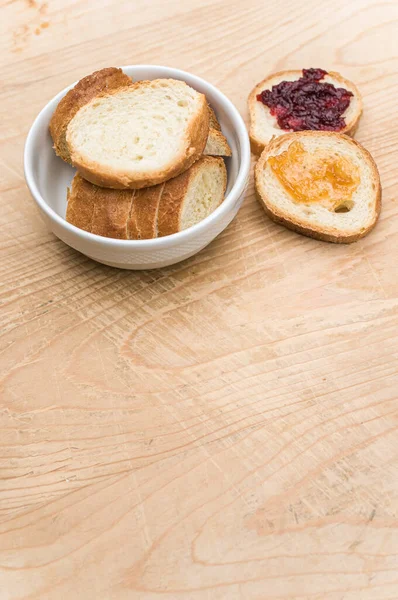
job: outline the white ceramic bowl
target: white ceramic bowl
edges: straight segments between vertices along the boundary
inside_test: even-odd
[[[215,87],[201,78],[177,69],[151,65],[123,66],[123,71],[135,80],[150,80],[158,78],[171,78],[183,80],[191,86],[204,94],[215,111],[232,151],[232,157],[227,159],[228,183],[225,200],[211,215],[191,228],[172,235],[151,240],[118,240],[91,234],[72,225],[65,220],[66,204],[66,191],[74,175],[74,170],[55,155],[48,129],[50,119],[59,101],[74,84],[63,90],[46,105],[37,117],[30,130],[25,144],[24,159],[25,178],[31,193],[38,206],[47,225],[56,236],[73,248],[99,262],[115,267],[129,269],[146,269],[162,267],[181,261],[200,251],[225,229],[235,216],[243,200],[249,177],[250,161],[250,146],[246,127],[239,113],[230,100]]]

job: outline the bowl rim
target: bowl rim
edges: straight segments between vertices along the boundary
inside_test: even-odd
[[[238,173],[234,184],[222,203],[209,215],[197,224],[182,231],[163,237],[140,240],[127,240],[103,237],[83,230],[69,223],[47,204],[39,190],[33,174],[32,158],[33,154],[32,148],[40,127],[42,116],[49,111],[49,105],[57,103],[77,82],[66,87],[48,101],[39,113],[31,126],[26,139],[24,150],[24,169],[25,179],[31,194],[38,206],[49,218],[68,231],[89,242],[96,242],[106,246],[116,246],[130,249],[147,247],[153,249],[158,249],[167,247],[201,234],[212,223],[221,219],[231,208],[244,191],[246,186],[250,169],[250,158],[251,160],[249,137],[244,121],[238,110],[225,94],[212,84],[200,77],[183,70],[161,65],[136,64],[120,66],[121,70],[136,68],[144,70],[163,70],[167,72],[164,77],[175,77],[188,82],[193,88],[196,84],[210,89],[212,94],[227,109],[231,116],[232,123],[239,140],[241,156],[238,165]]]

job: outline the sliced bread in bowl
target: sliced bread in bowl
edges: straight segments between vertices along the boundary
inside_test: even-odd
[[[255,187],[258,199],[270,218],[288,228],[313,238],[336,243],[347,243],[354,242],[366,235],[376,224],[381,208],[381,186],[377,167],[370,153],[355,141],[348,137],[337,133],[306,131],[287,134],[273,139],[264,150],[255,168]]]
[[[162,184],[138,190],[118,190],[100,187],[87,181],[78,174],[75,175],[68,193],[66,220],[77,227],[98,235],[120,239],[150,239],[172,234],[194,225],[209,215],[223,201],[226,189],[227,175],[223,159],[215,157],[202,157],[184,173]]]
[[[209,131],[209,112],[205,96],[181,81],[170,79],[159,79],[151,81],[142,81],[107,94],[102,94],[80,108],[68,125],[66,132],[66,140],[72,163],[85,179],[99,186],[120,189],[138,189],[164,182],[189,168],[203,154]]]
[[[259,155],[270,141],[273,137],[277,137],[290,132],[289,130],[283,129],[279,126],[276,116],[271,114],[271,109],[258,99],[262,92],[269,90],[283,82],[295,82],[303,77],[303,71],[297,70],[287,70],[270,75],[255,86],[251,92],[248,99],[248,105],[250,120],[250,128],[249,132],[252,150],[255,154]],[[344,120],[344,126],[337,132],[352,136],[356,131],[362,111],[362,99],[359,91],[355,84],[346,79],[336,72],[329,72],[321,79],[319,83],[323,83],[330,84],[336,88],[343,88],[352,94],[348,107],[341,116]],[[289,105],[291,99],[287,97],[283,100]],[[311,91],[305,93],[311,96]]]

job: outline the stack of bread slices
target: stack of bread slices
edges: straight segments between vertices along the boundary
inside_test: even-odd
[[[76,168],[77,172],[67,193],[68,198],[66,220],[82,229],[102,236],[123,239],[149,239],[173,234],[194,225],[214,211],[223,201],[227,183],[227,173],[223,157],[231,156],[231,150],[214,113],[204,96],[180,80],[166,79],[134,82],[119,68],[105,68],[82,79],[60,101],[51,119],[50,130],[56,154]]]
[[[272,220],[304,235],[326,241],[338,243],[351,243],[366,235],[376,224],[381,208],[381,186],[377,167],[370,153],[351,137],[356,132],[362,111],[362,98],[356,86],[336,72],[327,73],[320,68],[300,71],[285,71],[271,75],[255,86],[249,96],[248,104],[250,117],[250,137],[253,153],[260,156],[255,169],[255,185],[257,196],[265,211]],[[334,107],[342,96],[349,97],[349,104],[339,116],[340,127],[334,127],[332,120]],[[281,128],[278,117],[287,115],[299,123],[298,130]],[[303,115],[313,117],[314,127],[302,127]],[[321,124],[319,117],[322,110],[325,120]],[[317,88],[319,81],[323,84]]]

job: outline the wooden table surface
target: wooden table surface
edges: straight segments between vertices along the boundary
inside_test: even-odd
[[[398,2],[370,0],[283,0],[276,2],[224,0],[81,1],[1,0],[0,201],[1,261],[0,550],[0,600],[359,600],[398,600],[398,221],[396,191],[398,184]],[[381,171],[384,207],[377,228],[360,243],[340,247],[307,239],[269,222],[254,197],[252,181],[238,218],[210,246],[189,261],[157,271],[126,272],[99,265],[66,246],[46,230],[24,183],[22,157],[24,139],[35,116],[45,103],[64,86],[100,67],[134,63],[164,64],[188,70],[212,82],[228,95],[247,120],[246,97],[252,86],[270,72],[286,68],[319,67],[338,70],[357,83],[364,96],[365,112],[356,138],[372,152]]]

